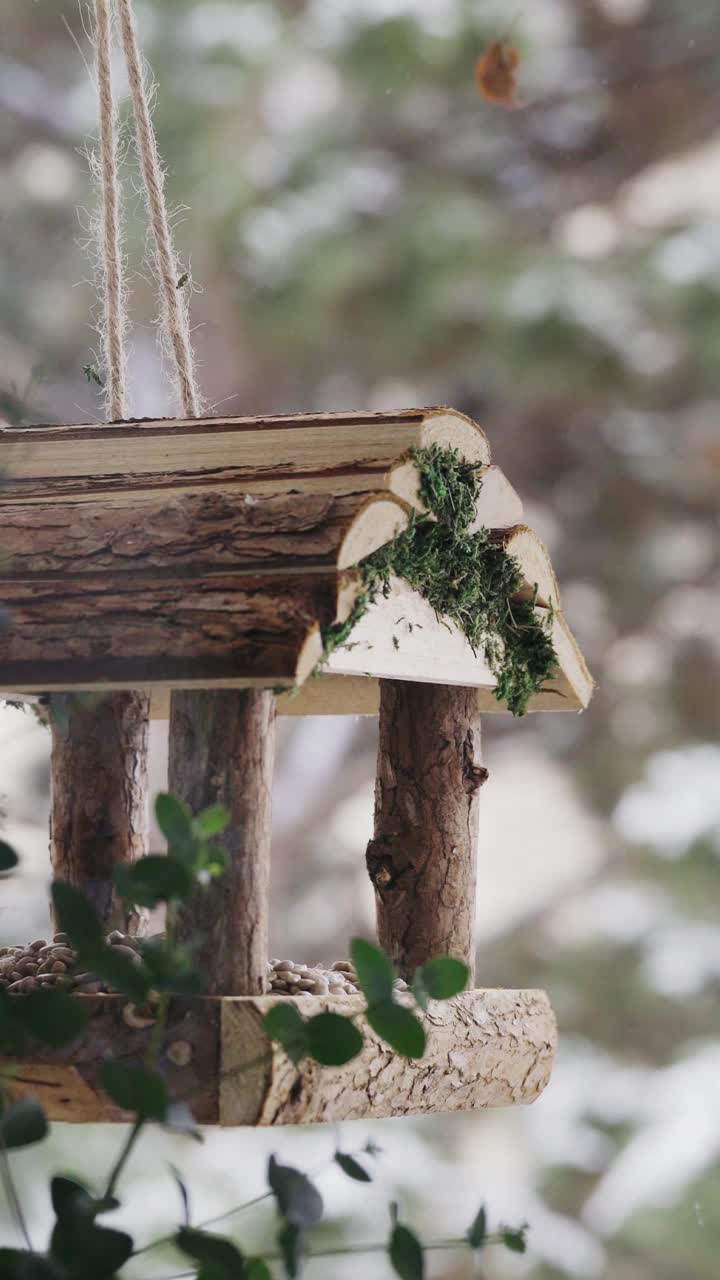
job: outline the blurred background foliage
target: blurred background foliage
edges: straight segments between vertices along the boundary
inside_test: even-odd
[[[450,403],[483,422],[497,460],[526,499],[528,518],[549,544],[566,608],[599,687],[585,716],[487,717],[478,909],[479,982],[548,988],[559,1015],[563,1048],[547,1095],[528,1112],[386,1124],[386,1177],[429,1234],[462,1230],[478,1196],[486,1194],[492,1215],[532,1222],[528,1259],[494,1258],[484,1274],[655,1280],[715,1280],[720,1229],[720,562],[720,13],[714,0],[288,0],[137,0],[143,42],[159,84],[156,117],[181,248],[192,272],[195,335],[207,403],[224,414]],[[81,149],[94,128],[94,89],[62,17],[90,56],[75,0],[0,0],[0,415],[12,421],[85,421],[101,413],[81,366],[94,357],[92,266],[82,242],[94,199]],[[274,952],[310,961],[344,955],[351,932],[371,929],[372,905],[362,860],[370,825],[376,726],[370,721],[283,721],[276,801]],[[6,831],[25,855],[24,878],[3,888],[2,942],[45,927],[47,740],[36,723],[6,710],[0,724]],[[156,349],[145,223],[132,149],[125,170],[135,413],[172,412]],[[271,1139],[243,1135],[243,1171],[237,1168],[238,1136],[213,1135],[197,1175],[211,1206],[230,1204]],[[518,111],[483,103],[473,85],[473,63],[488,43],[508,33],[522,52]],[[176,1212],[157,1178],[158,1151],[133,1173],[149,1225]],[[92,1165],[108,1137],[57,1130],[57,1160]],[[382,1276],[382,1263],[355,1258],[316,1275]],[[316,1150],[324,1135],[273,1135],[271,1145]],[[435,1260],[433,1274],[455,1280],[472,1274],[451,1257]],[[155,789],[164,786],[162,726],[154,726]]]

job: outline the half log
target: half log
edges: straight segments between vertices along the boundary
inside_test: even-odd
[[[270,690],[222,690],[218,691],[175,691],[171,696],[169,742],[169,788],[196,813],[211,805],[222,805],[231,816],[227,831],[218,840],[227,854],[228,865],[225,873],[179,913],[176,937],[197,946],[195,963],[206,979],[209,995],[252,995],[264,992],[267,978],[272,785],[275,732],[275,698]]]
[[[463,960],[474,974],[474,937],[478,792],[488,775],[480,760],[481,734],[476,690],[469,688],[384,680],[380,681],[380,712],[374,834],[366,853],[368,871],[375,890],[379,941],[404,979],[411,980],[417,967],[437,955],[449,955]]]
[[[147,757],[151,695],[136,691],[110,694],[52,694],[49,699],[49,717],[51,733],[51,779],[52,801],[50,838],[52,875],[83,890],[107,928],[118,927],[129,932],[138,932],[142,916],[128,912],[112,888],[114,867],[133,862],[147,853]]]
[[[363,997],[285,997],[172,999],[158,1060],[172,1098],[189,1103],[197,1123],[230,1126],[300,1124],[440,1113],[533,1103],[549,1082],[557,1039],[556,1020],[546,993],[540,990],[471,990],[444,1004],[432,1002],[423,1019],[428,1036],[427,1052],[419,1061],[402,1058],[377,1039],[362,1019]],[[141,1065],[152,1041],[153,1027],[119,996],[77,996],[91,1008],[91,1024],[81,1040],[60,1050],[42,1049],[23,1059],[0,1060],[9,1097],[38,1096],[50,1120],[77,1122],[127,1121],[130,1117],[115,1107],[100,1088],[98,1072],[108,1055]],[[359,1018],[366,1044],[358,1057],[343,1067],[325,1068],[306,1060],[296,1066],[265,1037],[261,1019],[272,1005],[292,999],[302,1015],[312,1016],[326,1009]]]

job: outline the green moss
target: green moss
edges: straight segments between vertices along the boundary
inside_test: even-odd
[[[557,660],[550,636],[552,610],[546,622],[535,616],[534,601],[516,598],[524,580],[520,566],[486,527],[470,533],[481,483],[477,466],[465,462],[455,450],[435,446],[411,452],[421,476],[421,494],[429,514],[413,514],[407,528],[391,542],[377,550],[360,565],[366,584],[346,623],[333,625],[324,632],[325,662],[333,650],[346,642],[354,627],[380,592],[388,593],[392,575],[401,577],[427,600],[438,616],[456,622],[475,653],[482,652],[498,680],[495,695],[516,715],[524,715],[530,699],[556,671]]]

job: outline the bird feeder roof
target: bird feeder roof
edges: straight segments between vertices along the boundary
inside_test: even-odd
[[[488,528],[523,569],[521,596],[533,598],[538,616],[545,618],[557,658],[556,673],[531,700],[529,710],[583,709],[591,698],[592,680],[565,620],[548,552],[522,519],[522,502],[492,459],[482,428],[449,408],[389,412],[151,421],[0,430],[0,573],[5,620],[0,630],[0,688],[31,693],[66,690],[151,687],[161,704],[172,687],[276,687],[281,710],[291,713],[373,713],[377,708],[379,678],[476,686],[482,710],[504,710],[495,697],[497,677],[482,652],[475,652],[454,621],[438,616],[425,598],[397,576],[360,617],[356,606],[365,586],[361,564],[373,552],[398,537],[424,505],[416,452],[439,444],[476,466],[481,479],[473,528]],[[356,616],[359,620],[323,663],[327,630]]]

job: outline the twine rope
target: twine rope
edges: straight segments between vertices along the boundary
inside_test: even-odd
[[[166,345],[172,356],[181,406],[187,418],[197,418],[201,412],[186,300],[178,287],[179,271],[165,195],[164,173],[152,120],[149,99],[132,0],[109,0],[116,7],[127,71],[145,199],[154,244],[156,273],[160,297],[160,321]],[[124,314],[119,236],[117,160],[116,140],[108,150],[103,148],[103,120],[109,111],[111,136],[115,140],[115,122],[109,52],[110,40],[107,0],[95,0],[97,29],[97,68],[101,123],[101,156],[103,199],[103,264],[112,263],[112,271],[104,270],[107,363],[110,385],[125,385],[123,352]],[[107,216],[108,206],[114,213],[114,224]]]
[[[99,110],[101,207],[100,212],[101,235],[100,270],[102,281],[103,309],[104,322],[102,326],[103,362],[107,377],[106,388],[106,416],[111,420],[121,420],[127,417],[128,396],[126,374],[127,369],[125,343],[126,320],[124,298],[120,213],[120,195],[117,159],[117,136],[111,66],[111,22],[108,0],[95,0],[95,55]]]

